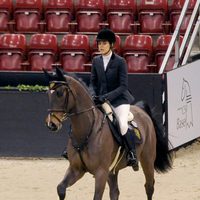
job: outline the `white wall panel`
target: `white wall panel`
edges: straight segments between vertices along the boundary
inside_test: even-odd
[[[200,61],[197,61],[176,69],[167,73],[167,87],[168,99],[167,97],[168,105],[168,130],[169,138],[174,148],[179,146],[192,140],[200,136]]]

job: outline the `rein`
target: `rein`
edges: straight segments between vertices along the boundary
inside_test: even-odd
[[[88,140],[90,136],[92,133],[95,122],[95,116],[94,109],[92,109],[93,113],[93,119],[92,124],[90,128],[90,130],[88,134],[82,143],[77,145],[77,144],[74,143],[76,142],[73,142],[74,141],[72,136],[73,136],[72,132],[71,131],[69,135],[72,140],[72,142],[73,147],[79,152],[83,150],[85,146],[88,142]]]
[[[73,136],[72,131],[72,130],[70,131],[69,136],[70,137],[72,141],[72,145],[77,151],[79,155],[84,168],[85,168],[86,171],[87,169],[87,167],[83,159],[81,152],[82,152],[84,148],[88,143],[89,138],[92,134],[95,123],[95,115],[94,108],[95,108],[94,105],[92,110],[93,112],[93,120],[90,130],[88,134],[85,138],[83,142],[79,144],[75,144],[76,140],[75,142],[73,137],[71,136]],[[99,128],[96,132],[97,134],[102,129],[104,124],[106,120],[106,116],[105,114],[101,122],[101,126]],[[89,110],[88,108],[87,110]],[[83,113],[82,111],[81,113]]]
[[[82,114],[91,110],[94,110],[95,108],[95,106],[91,106],[90,108],[77,112],[71,113],[70,114],[66,113],[67,112],[63,109],[48,109],[50,115],[52,116],[61,123],[69,118],[73,117],[74,116]],[[53,113],[56,112],[64,112],[63,117],[60,119]]]
[[[82,114],[91,110],[94,110],[95,108],[95,106],[91,106],[90,108],[77,112],[68,114],[66,113],[63,115],[67,118],[68,118],[78,115]]]

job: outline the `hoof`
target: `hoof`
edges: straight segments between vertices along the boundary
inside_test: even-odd
[[[63,157],[68,160],[68,155],[66,150],[64,150],[61,155]]]
[[[133,165],[132,167],[134,171],[139,171],[139,166],[137,165]]]
[[[59,198],[59,200],[64,200],[65,196],[66,192],[65,194],[65,188],[64,188],[60,185],[57,186],[57,191]]]

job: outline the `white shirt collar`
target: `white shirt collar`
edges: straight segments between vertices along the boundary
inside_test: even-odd
[[[104,69],[105,71],[112,55],[112,51],[111,50],[110,54],[106,55],[102,55],[103,59]]]

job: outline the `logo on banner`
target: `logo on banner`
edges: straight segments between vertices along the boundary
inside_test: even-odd
[[[181,97],[180,95],[181,104],[179,108],[178,106],[177,113],[177,130],[182,129],[187,129],[193,127],[193,119],[192,102],[192,97],[191,90],[189,82],[185,79],[183,77],[181,92]]]

